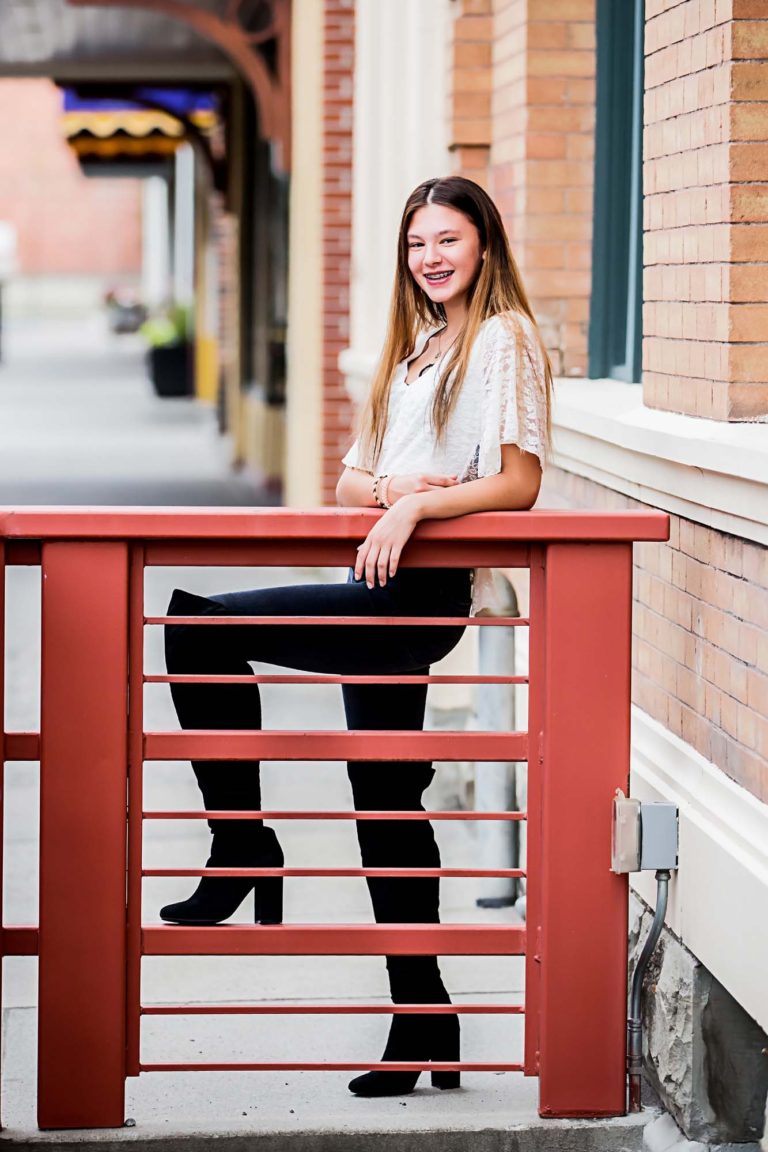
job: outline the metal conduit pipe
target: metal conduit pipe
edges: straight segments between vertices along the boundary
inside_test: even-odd
[[[629,1111],[634,1114],[641,1111],[642,1036],[641,999],[643,979],[649,962],[658,942],[665,919],[668,897],[670,874],[669,869],[658,869],[656,873],[657,891],[656,908],[652,924],[634,971],[631,990],[630,1005],[630,1013],[628,1021],[627,1063],[629,1086]]]
[[[504,762],[477,762],[475,766],[475,811],[506,811],[516,808],[516,764]],[[476,708],[477,727],[482,731],[513,731],[515,727],[515,690],[512,684],[485,684],[479,687]],[[515,675],[515,627],[501,628],[480,628],[478,639],[478,670],[483,675]],[[484,825],[479,849],[480,861],[485,869],[519,867],[519,828],[516,822],[495,822]],[[484,879],[476,904],[484,909],[514,906],[518,892],[515,878]],[[490,615],[511,617],[519,615],[517,596],[511,584],[501,573],[495,572],[494,579],[497,595],[497,602],[492,612],[482,612]]]

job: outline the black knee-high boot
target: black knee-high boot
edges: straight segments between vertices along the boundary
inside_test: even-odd
[[[230,917],[250,892],[254,892],[254,920],[261,923],[280,923],[282,919],[282,877],[202,877],[196,890],[189,899],[162,907],[160,915],[163,920],[182,924],[215,924]],[[258,687],[249,685],[171,684],[172,697],[182,728],[233,729],[261,726]],[[233,651],[228,639],[229,629],[189,625],[168,625],[165,633],[166,663],[170,674],[249,674],[251,668]],[[259,820],[208,820],[213,837],[207,867],[283,867],[283,855],[274,831]],[[259,810],[261,806],[259,762],[192,761],[206,810]],[[214,601],[178,590],[174,591],[167,614],[185,616],[221,614],[224,610]]]
[[[359,821],[357,827],[364,867],[440,867],[440,855],[430,824],[426,821]],[[460,1030],[458,1016],[454,1014],[394,1014],[382,1061],[458,1062],[460,1050]],[[435,878],[367,878],[377,923],[439,923],[439,880]],[[443,982],[436,956],[389,955],[386,960],[392,999],[394,1004],[450,1004],[450,998]],[[354,1094],[370,1096],[399,1095],[412,1091],[418,1079],[418,1072],[373,1071],[353,1079],[349,1085]],[[432,1085],[441,1088],[459,1087],[459,1072],[433,1072]],[[386,765],[390,772],[404,770],[415,775],[425,771],[421,765]],[[370,809],[385,809],[387,801],[382,797]],[[420,797],[406,806],[417,810],[421,807]],[[375,765],[367,764],[360,769],[367,773]]]
[[[440,854],[430,822],[423,820],[365,821],[356,823],[363,867],[440,867]],[[434,775],[431,765],[418,763],[367,762],[348,765],[356,810],[423,810],[422,795]],[[395,1014],[383,1056],[384,1061],[455,1062],[460,1058],[460,1028],[457,1014]],[[367,878],[376,921],[380,923],[439,923],[439,878]],[[393,1003],[399,1004],[450,1004],[436,956],[387,956],[386,961]],[[377,724],[380,728],[420,727],[424,704],[414,698],[414,686],[385,686],[386,702],[379,699],[376,714],[380,718],[383,704],[387,722]],[[349,1087],[354,1094],[370,1096],[401,1095],[414,1089],[419,1073],[373,1071],[351,1080]],[[369,719],[357,693],[350,702],[345,691],[349,727],[374,727],[373,722],[362,726],[360,719]],[[432,1074],[432,1085],[442,1088],[459,1087],[459,1072],[436,1072]]]

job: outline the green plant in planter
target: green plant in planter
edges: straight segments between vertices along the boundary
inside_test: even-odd
[[[191,309],[184,305],[174,304],[161,312],[147,319],[142,325],[140,329],[141,334],[150,348],[165,347],[191,341],[192,335],[192,318]]]
[[[190,308],[180,305],[172,305],[163,312],[148,319],[141,327],[140,331],[148,345],[147,361],[150,378],[158,396],[190,396],[194,390],[192,315]]]

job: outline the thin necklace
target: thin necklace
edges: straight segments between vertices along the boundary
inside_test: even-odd
[[[437,352],[435,359],[423,366],[418,373],[417,379],[421,377],[427,370],[434,366],[441,357],[441,339],[446,330],[444,326],[438,333],[433,335],[430,339],[434,339],[434,335],[437,335]],[[450,342],[444,351],[447,353],[453,345],[458,337],[458,333]]]

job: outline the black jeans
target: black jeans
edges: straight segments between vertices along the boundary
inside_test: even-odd
[[[171,625],[166,628],[166,660],[169,673],[249,674],[249,659],[315,673],[382,675],[428,674],[430,664],[446,655],[459,642],[464,626],[249,625],[223,627]],[[354,581],[351,570],[346,584],[304,585],[228,593],[206,598],[175,590],[168,609],[168,615],[226,615],[468,616],[471,594],[471,573],[465,569],[403,569],[383,588]],[[429,762],[349,761],[348,770],[356,810],[423,810],[422,795],[435,774]],[[261,727],[260,697],[257,685],[173,685],[172,696],[182,728],[232,729]],[[352,730],[422,729],[424,719],[427,685],[343,685],[346,725]],[[357,832],[364,867],[440,867],[440,854],[429,821],[358,821]],[[439,918],[439,878],[367,878],[376,922],[437,922]],[[192,763],[208,809],[261,809],[259,762],[197,762]],[[394,1001],[445,1000],[433,978],[437,968],[434,958],[387,958]],[[259,833],[257,822],[211,822],[213,833],[246,842]]]

